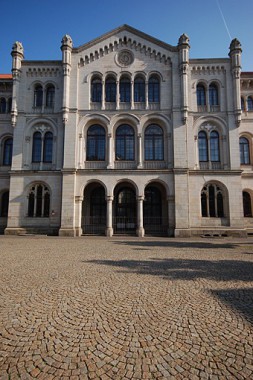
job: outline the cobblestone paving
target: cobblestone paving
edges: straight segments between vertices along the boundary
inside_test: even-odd
[[[0,239],[0,379],[102,379],[190,379],[253,379],[253,239],[244,240],[232,239],[195,240],[119,238],[86,237],[82,238],[2,237]]]

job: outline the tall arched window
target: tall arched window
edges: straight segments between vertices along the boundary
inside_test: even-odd
[[[251,197],[249,193],[245,191],[243,191],[243,205],[244,217],[252,217],[252,210],[251,201]]]
[[[120,80],[120,101],[123,102],[130,102],[131,100],[131,83],[129,78],[127,77],[122,77]]]
[[[137,76],[134,81],[134,101],[137,102],[145,102],[145,81],[142,77],[138,76]]]
[[[157,75],[153,75],[149,78],[148,85],[148,98],[149,102],[160,102],[160,81]]]
[[[240,151],[240,163],[246,165],[250,164],[250,156],[249,143],[248,139],[244,137],[240,137],[239,141]]]
[[[249,111],[253,111],[253,99],[250,95],[247,99],[247,110]]]
[[[35,86],[34,95],[34,107],[42,107],[43,103],[43,89],[41,85],[37,85]]]
[[[52,132],[46,132],[44,136],[43,149],[43,162],[48,163],[52,163],[53,149],[53,136]]]
[[[224,217],[224,207],[223,203],[224,203],[222,190],[221,189],[218,185],[214,184],[209,184],[205,186],[204,186],[201,192],[201,207],[202,217],[220,217],[218,218]]]
[[[128,125],[122,125],[117,128],[116,135],[116,160],[128,160],[130,161],[135,159],[135,151],[134,147],[135,141],[134,131],[132,127]]]
[[[202,162],[206,162],[209,160],[208,153],[208,143],[207,136],[206,132],[202,131],[201,130],[198,134],[198,143],[199,157],[199,161]]]
[[[210,106],[217,106],[219,104],[218,95],[218,89],[216,84],[212,83],[211,83],[209,87],[209,102]]]
[[[3,165],[6,166],[11,166],[12,160],[13,141],[13,139],[12,138],[8,138],[4,141],[3,152]]]
[[[114,77],[111,76],[106,79],[105,86],[106,102],[116,102],[116,81]]]
[[[35,132],[33,135],[33,139],[32,156],[32,162],[36,163],[37,162],[41,162],[42,144],[42,137],[40,132]]]
[[[55,87],[53,85],[49,85],[46,90],[46,107],[52,108],[54,107],[55,95]]]
[[[157,125],[154,124],[147,127],[145,131],[145,142],[144,140],[145,148],[145,160],[163,160],[164,158],[164,142],[163,131],[161,127]]]
[[[220,161],[219,144],[219,133],[216,131],[211,131],[210,136],[210,157],[212,162],[218,162]]]
[[[200,106],[205,106],[206,104],[206,91],[204,85],[200,84],[198,84],[197,87],[197,105]]]
[[[7,217],[8,215],[9,199],[9,191],[5,191],[4,193],[3,191],[0,201],[0,217]]]
[[[6,99],[4,98],[0,98],[0,113],[6,113]]]
[[[105,159],[105,131],[103,127],[99,125],[94,125],[90,127],[89,128],[87,134],[87,155],[86,160],[89,161],[104,161]]]
[[[96,77],[93,78],[91,82],[91,101],[94,102],[101,103],[102,101],[102,83],[101,78],[100,78],[96,76]]]
[[[49,217],[50,209],[50,192],[48,187],[42,184],[34,184],[30,189],[28,196],[28,216],[31,217]]]

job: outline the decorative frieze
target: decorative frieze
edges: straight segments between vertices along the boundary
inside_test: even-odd
[[[27,77],[56,77],[60,76],[61,72],[60,68],[54,67],[35,67],[31,68],[28,68],[28,69],[26,73]]]

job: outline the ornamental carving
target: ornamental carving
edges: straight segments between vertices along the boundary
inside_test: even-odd
[[[117,63],[122,67],[126,67],[130,66],[133,62],[134,60],[134,56],[132,52],[128,50],[122,50],[117,54],[116,59]]]

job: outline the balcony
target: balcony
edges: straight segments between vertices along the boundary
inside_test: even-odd
[[[165,169],[166,167],[166,162],[164,161],[145,161],[143,164],[144,169],[152,170],[157,169],[155,170],[160,169]]]
[[[84,164],[84,169],[106,169],[107,165],[108,164],[104,161],[85,161]]]
[[[199,168],[202,170],[222,170],[223,168],[221,164],[221,162],[199,162]]]

